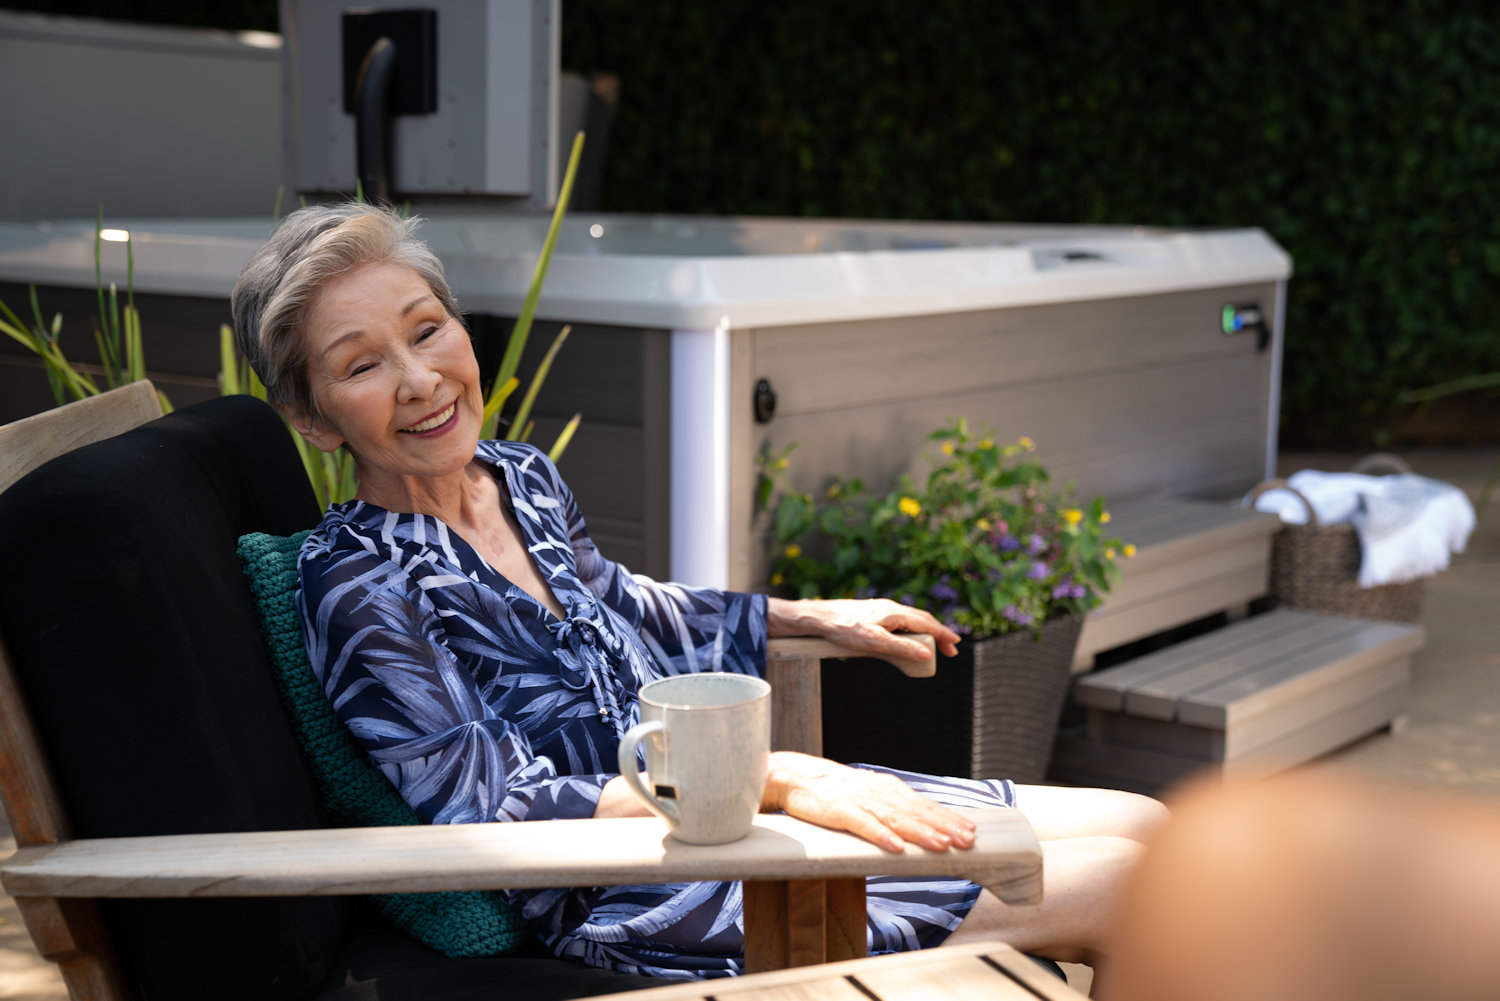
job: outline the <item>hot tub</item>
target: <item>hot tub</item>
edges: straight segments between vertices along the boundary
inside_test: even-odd
[[[562,322],[575,330],[537,406],[540,442],[576,410],[585,420],[562,465],[605,552],[652,576],[752,589],[765,581],[767,560],[752,508],[756,451],[794,443],[793,482],[811,491],[835,473],[877,483],[904,469],[919,470],[922,437],[952,416],[992,425],[1003,439],[1029,435],[1055,476],[1114,499],[1153,494],[1219,498],[1236,495],[1269,474],[1274,464],[1287,254],[1258,229],[1194,231],[1105,227],[892,223],[860,221],[595,215],[570,217],[558,241],[529,354],[536,358]],[[137,291],[153,376],[179,404],[214,392],[218,323],[227,321],[227,295],[240,266],[269,233],[268,220],[115,220],[132,233]],[[547,218],[431,209],[422,232],[439,253],[490,364],[530,281]],[[33,282],[47,314],[60,308],[75,327],[70,353],[89,357],[87,323],[94,311],[92,222],[0,224],[0,297],[19,311]],[[17,347],[0,352],[0,402],[37,409],[46,383]],[[104,279],[125,283],[124,246],[105,244]],[[775,397],[774,413],[759,421],[753,400],[762,379]],[[1235,331],[1232,317],[1264,318]]]

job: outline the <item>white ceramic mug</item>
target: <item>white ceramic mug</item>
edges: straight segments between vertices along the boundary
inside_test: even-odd
[[[669,823],[673,838],[690,844],[719,844],[745,837],[760,807],[768,766],[770,735],[770,685],[762,679],[739,674],[705,673],[684,675],[649,682],[639,690],[641,722],[625,734],[618,749],[619,769],[631,789],[651,810]],[[638,770],[637,747],[644,745],[647,778]]]

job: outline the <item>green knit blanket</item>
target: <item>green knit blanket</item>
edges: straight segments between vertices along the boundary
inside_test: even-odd
[[[316,778],[325,810],[333,824],[345,827],[407,825],[421,823],[390,782],[373,766],[334,712],[310,666],[295,605],[298,554],[307,530],[285,538],[256,532],[239,538],[237,550],[258,612],[263,640],[273,668],[274,680],[304,754]],[[531,934],[523,918],[497,893],[473,891],[465,892],[373,895],[371,899],[387,920],[414,938],[450,957],[492,956],[513,952],[525,943]]]

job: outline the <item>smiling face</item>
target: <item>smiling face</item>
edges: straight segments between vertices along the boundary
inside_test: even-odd
[[[293,424],[318,448],[329,452],[346,443],[358,463],[361,498],[394,509],[426,480],[435,481],[458,474],[473,459],[484,411],[478,367],[466,330],[448,313],[416,271],[399,264],[365,263],[328,283],[306,312],[301,333],[307,352],[307,378],[319,416],[291,415]]]

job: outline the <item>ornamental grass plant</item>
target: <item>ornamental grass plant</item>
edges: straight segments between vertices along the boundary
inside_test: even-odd
[[[1117,576],[1117,560],[1133,555],[1134,547],[1108,535],[1109,514],[1101,497],[1082,505],[1074,500],[1072,483],[1055,487],[1028,437],[1000,445],[989,430],[973,431],[962,417],[928,435],[930,471],[922,484],[903,474],[885,493],[869,490],[859,479],[835,480],[820,498],[785,487],[789,451],[760,456],[759,505],[770,512],[777,555],[771,585],[800,597],[885,597],[928,610],[958,632],[978,639],[1028,629],[1038,634],[1045,620],[1096,608]]]

